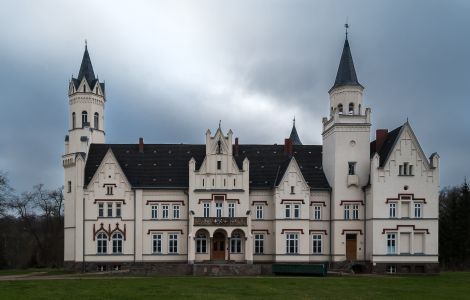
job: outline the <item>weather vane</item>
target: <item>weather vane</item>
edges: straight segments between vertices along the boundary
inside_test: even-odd
[[[344,26],[345,28],[346,40],[348,36],[348,30],[349,26],[348,21],[348,17],[347,17],[345,25]]]

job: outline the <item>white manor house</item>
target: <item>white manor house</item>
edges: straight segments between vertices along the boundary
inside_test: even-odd
[[[408,122],[392,130],[379,129],[371,142],[371,110],[363,105],[363,86],[358,82],[347,36],[335,81],[329,92],[329,116],[323,118],[322,145],[302,145],[294,124],[290,137],[279,145],[241,144],[231,130],[224,132],[220,127],[214,132],[206,130],[204,144],[144,144],[142,137],[137,144],[105,144],[104,116],[106,99],[105,85],[95,76],[86,46],[78,76],[69,82],[68,134],[65,139],[65,153],[62,158],[65,175],[65,247],[64,258],[66,267],[84,270],[101,270],[145,268],[168,273],[191,273],[194,266],[231,265],[260,266],[265,269],[275,263],[324,264],[337,269],[361,266],[371,272],[438,272],[438,216],[439,156],[435,153],[427,158]]]

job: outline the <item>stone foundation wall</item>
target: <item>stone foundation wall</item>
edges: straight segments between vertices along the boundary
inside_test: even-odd
[[[417,274],[437,274],[441,271],[438,263],[376,263],[372,268],[372,272],[380,274],[389,273],[389,266],[395,266],[396,274],[410,274],[408,273]]]

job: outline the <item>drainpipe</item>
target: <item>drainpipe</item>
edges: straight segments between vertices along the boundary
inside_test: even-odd
[[[133,249],[134,263],[135,266],[136,260],[136,189],[134,189],[134,227],[134,236],[133,241],[134,245]]]
[[[329,216],[329,255],[329,268],[331,268],[332,260],[332,253],[333,249],[332,244],[332,234],[333,236],[332,229],[332,205],[332,198],[331,196],[332,192],[330,189],[329,198],[330,213]]]
[[[367,188],[363,187],[364,197],[364,232],[363,241],[364,239],[363,248],[363,257],[364,263],[366,260],[366,249],[367,237],[366,235],[367,231],[366,227],[367,211],[367,206],[366,189]]]
[[[86,271],[85,264],[85,231],[86,233],[85,226],[85,198],[83,198],[83,202],[82,207],[83,205],[82,212],[82,233],[83,231],[82,238],[82,272],[84,272]]]
[[[189,202],[189,189],[188,187],[188,191],[184,191],[184,195],[185,193],[187,197],[187,233],[186,241],[187,245],[187,263],[189,263],[189,249],[190,245],[189,236],[189,227],[190,229],[189,222],[190,215]]]

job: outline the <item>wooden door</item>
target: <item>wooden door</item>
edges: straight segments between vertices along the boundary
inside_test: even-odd
[[[212,260],[225,260],[225,237],[223,234],[219,233],[215,233],[212,242]]]
[[[356,234],[346,234],[346,260],[348,260],[352,261],[357,259],[357,238]]]

